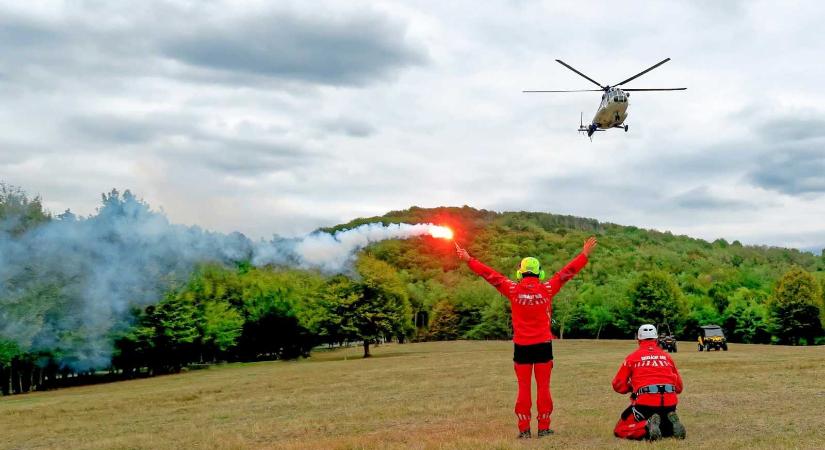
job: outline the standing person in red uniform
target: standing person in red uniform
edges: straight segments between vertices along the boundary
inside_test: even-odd
[[[675,411],[678,401],[677,395],[683,391],[682,379],[671,357],[658,346],[656,328],[652,325],[647,324],[640,327],[637,334],[639,348],[626,358],[612,382],[613,389],[620,394],[631,393],[631,404],[622,414],[614,430],[614,436],[627,439],[648,439],[652,441],[671,436],[682,439],[686,436],[685,428]]]
[[[571,279],[587,264],[589,254],[597,244],[595,237],[590,237],[584,244],[582,252],[546,282],[545,272],[536,258],[529,257],[522,260],[516,275],[517,282],[511,280],[470,256],[468,252],[456,244],[457,253],[460,259],[467,261],[469,267],[510,300],[514,335],[514,367],[518,381],[518,395],[515,407],[515,413],[518,418],[519,438],[531,438],[530,428],[532,403],[531,386],[531,377],[534,371],[537,387],[538,438],[554,434],[550,427],[550,417],[553,407],[550,389],[550,381],[553,362],[551,325],[552,300],[564,284]]]

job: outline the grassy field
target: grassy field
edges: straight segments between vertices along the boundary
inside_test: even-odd
[[[623,357],[635,347],[632,341],[567,340],[554,342],[556,362],[552,381],[555,437],[518,442],[512,408],[516,390],[509,342],[445,342],[379,346],[370,360],[359,359],[359,348],[316,353],[310,360],[227,365],[177,375],[0,398],[0,445],[4,448],[87,448],[91,449],[174,448],[646,448],[651,444],[616,440],[611,429],[628,399],[611,391],[610,382]],[[688,432],[687,441],[668,440],[655,444],[657,448],[825,448],[825,347],[797,348],[733,344],[729,352],[698,353],[687,341],[675,356],[686,386],[679,408]]]

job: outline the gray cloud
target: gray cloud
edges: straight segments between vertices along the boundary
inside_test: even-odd
[[[676,195],[669,200],[674,205],[681,208],[692,210],[738,210],[755,207],[754,203],[738,199],[721,198],[711,193],[707,186],[701,186]]]
[[[0,170],[5,166],[17,164],[23,162],[29,158],[29,154],[38,150],[24,143],[16,142],[1,138],[0,139]],[[0,180],[1,183],[4,180]]]
[[[825,148],[820,144],[815,148],[806,149],[786,148],[773,149],[765,157],[759,160],[757,168],[748,174],[748,180],[757,186],[790,195],[809,194],[820,194],[825,193]]]
[[[184,168],[188,165],[196,165],[205,167],[219,174],[227,174],[249,176],[254,176],[272,172],[281,172],[295,170],[310,164],[318,155],[298,145],[281,142],[268,142],[238,138],[222,138],[213,136],[205,139],[198,139],[183,148],[168,148],[168,157],[178,161]]]
[[[6,46],[10,48],[21,47],[30,47],[53,43],[57,41],[62,37],[62,33],[55,29],[45,24],[19,17],[8,16],[0,17],[0,41]]]
[[[301,16],[283,12],[277,12],[261,17],[248,17],[238,21],[215,24],[203,24],[184,34],[170,38],[160,45],[165,55],[191,65],[220,71],[239,72],[257,76],[314,82],[332,85],[361,85],[383,78],[399,68],[423,63],[426,58],[423,50],[412,45],[405,36],[404,25],[374,13],[352,16],[345,19]]]
[[[237,5],[216,3],[197,8],[174,2],[155,4],[126,13],[115,4],[95,5],[80,2],[50,16],[23,13],[0,6],[0,42],[4,43],[5,61],[0,61],[0,72],[13,72],[17,81],[31,85],[36,79],[45,84],[50,80],[68,81],[72,74],[94,72],[97,76],[106,75],[112,78],[138,76],[184,77],[193,81],[246,85],[260,81],[278,81],[340,86],[362,86],[385,79],[406,67],[424,64],[428,59],[427,50],[407,35],[408,23],[371,9],[331,7],[325,14],[308,13],[285,5],[258,10]],[[222,19],[214,21],[216,11]]]
[[[98,112],[72,117],[65,120],[63,125],[65,130],[68,134],[84,140],[89,140],[106,145],[132,144],[137,145],[150,143],[160,138],[178,135],[192,135],[195,130],[194,117],[183,118],[166,115],[159,116],[153,115],[138,115],[130,116],[125,114]]]
[[[352,137],[362,138],[371,136],[377,131],[375,127],[366,122],[354,119],[344,117],[340,117],[335,119],[330,119],[321,121],[320,125],[322,129],[330,132],[343,134]]]
[[[282,131],[266,132],[263,136],[252,131],[253,137],[247,137],[241,132],[236,131],[230,134],[222,134],[210,129],[203,123],[205,119],[197,115],[153,114],[136,114],[132,115],[95,113],[70,118],[65,121],[64,128],[68,134],[80,142],[102,147],[111,152],[131,153],[137,147],[143,152],[149,152],[176,163],[182,168],[203,167],[220,174],[251,176],[272,172],[292,170],[307,165],[320,155],[303,145],[284,139]]]
[[[787,195],[796,196],[807,196],[825,193],[825,115],[808,110],[797,114],[778,113],[754,121],[754,133],[762,138],[757,147],[758,153],[750,162],[750,168],[745,175],[744,179],[755,186]]]
[[[610,180],[589,177],[586,173],[570,176],[546,177],[533,184],[527,189],[518,189],[512,194],[502,196],[491,205],[491,209],[502,211],[515,210],[544,211],[562,214],[570,214],[627,224],[636,224],[634,215],[642,211],[660,209],[665,199],[663,193],[654,187],[629,180],[621,183]],[[505,180],[492,178],[473,181],[467,184],[467,190],[479,185],[501,183]],[[633,207],[629,208],[627,203],[607,201],[608,196],[612,198],[631,199]],[[534,193],[542,193],[539,198]]]
[[[767,140],[771,142],[780,144],[789,141],[796,141],[819,138],[825,138],[825,118],[816,117],[777,117],[766,120],[759,125],[758,132]],[[809,112],[805,115],[816,114]]]

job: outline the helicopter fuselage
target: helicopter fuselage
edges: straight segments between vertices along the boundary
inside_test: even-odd
[[[602,96],[602,100],[596,113],[591,123],[602,129],[620,127],[624,122],[627,116],[628,100],[629,94],[619,88],[609,88]]]

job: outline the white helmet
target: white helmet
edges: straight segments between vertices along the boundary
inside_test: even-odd
[[[643,324],[638,330],[637,335],[637,339],[639,340],[652,339],[656,339],[658,336],[657,332],[656,327],[650,324]]]

